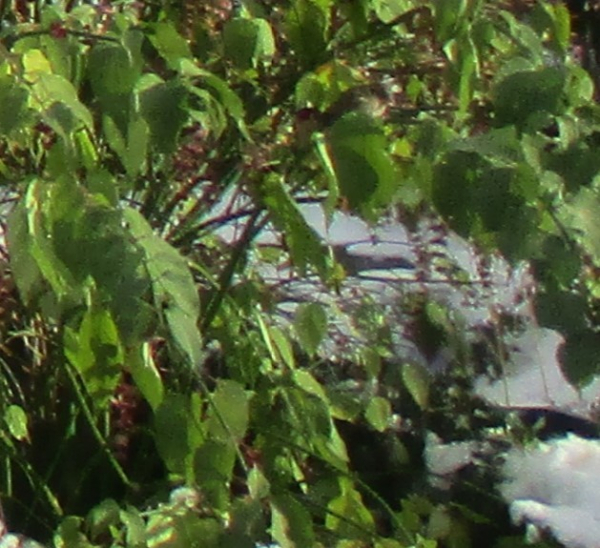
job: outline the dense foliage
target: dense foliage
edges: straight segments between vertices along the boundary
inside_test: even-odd
[[[457,354],[453,377],[437,389],[415,364],[406,363],[393,378],[398,390],[364,399],[338,397],[339,372],[369,385],[390,372],[385,337],[348,360],[320,354],[329,316],[318,303],[298,307],[291,330],[271,321],[276,298],[257,265],[289,265],[294,278],[317,276],[324,291],[340,292],[348,274],[302,215],[299,202],[320,203],[329,219],[337,210],[359,215],[373,224],[392,216],[415,228],[425,216],[473,241],[483,253],[501,254],[514,265],[530,260],[539,289],[534,301],[539,322],[565,335],[563,366],[571,381],[584,383],[600,370],[598,322],[600,250],[596,219],[600,212],[600,109],[595,101],[593,51],[586,35],[572,36],[572,13],[560,2],[445,0],[132,1],[83,3],[1,2],[0,93],[0,177],[8,214],[1,291],[0,412],[1,489],[10,527],[62,546],[156,546],[250,547],[274,541],[283,547],[325,546],[350,547],[521,546],[520,536],[509,530],[504,504],[490,491],[440,495],[426,483],[421,456],[426,430],[477,435],[469,386],[472,353]],[[419,331],[446,341],[457,337],[455,324],[421,292],[411,302],[421,315]],[[279,246],[258,245],[265,226],[277,233]],[[371,330],[395,328],[374,312]],[[240,234],[224,239],[222,228],[235,222]],[[464,281],[462,272],[448,270],[448,283]],[[508,328],[498,313],[496,335]]]

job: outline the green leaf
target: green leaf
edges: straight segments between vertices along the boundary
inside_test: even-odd
[[[124,208],[123,217],[135,243],[145,256],[144,264],[151,281],[152,291],[157,308],[162,312],[173,341],[184,354],[192,367],[198,366],[202,358],[202,341],[197,323],[200,307],[198,293],[192,276],[186,261],[177,251],[155,233],[141,214],[132,208]]]
[[[157,513],[151,514],[147,521],[145,533],[147,540],[147,546],[154,547],[184,548],[188,545],[184,545],[180,541],[173,523],[173,516],[166,512]]]
[[[275,52],[275,44],[272,29],[268,22],[264,19],[259,19],[233,18],[226,23],[224,28],[223,39],[225,55],[239,68],[245,70],[256,66],[259,62],[271,58]]]
[[[146,333],[150,322],[154,319],[143,299],[149,287],[149,280],[143,269],[141,250],[132,244],[131,237],[123,226],[121,212],[110,203],[114,197],[104,195],[114,183],[106,181],[107,174],[99,171],[89,177],[90,187],[96,187],[101,191],[94,194],[67,176],[38,184],[32,184],[26,196],[32,195],[23,203],[29,221],[26,226],[16,224],[9,228],[9,246],[12,244],[15,229],[20,233],[18,248],[29,240],[28,247],[24,250],[34,258],[42,278],[47,281],[62,309],[66,310],[83,303],[84,287],[93,282],[100,297],[107,304],[125,342],[129,343],[134,338],[139,345],[139,338]],[[23,266],[31,267],[30,260],[17,249],[15,258],[17,262],[24,261]],[[15,212],[15,220],[24,221],[19,206]]]
[[[189,513],[182,516],[175,516],[173,521],[174,529],[174,533],[181,548],[187,548],[201,545],[204,548],[221,548],[221,538],[223,531],[223,527],[219,521],[213,518],[200,518],[193,514]],[[198,542],[201,538],[201,543]]]
[[[169,471],[183,476],[187,470],[187,464],[193,449],[189,435],[189,424],[191,420],[189,399],[182,394],[170,394],[165,397],[155,413],[154,419],[155,441],[159,453]]]
[[[313,228],[308,224],[295,203],[284,187],[279,177],[266,177],[260,188],[261,198],[270,215],[273,222],[278,229],[282,231],[289,247],[292,260],[295,267],[299,269],[301,273],[305,273],[309,265],[315,267],[321,278],[326,280],[328,271],[327,256],[324,247]]]
[[[175,79],[165,83],[161,82],[152,82],[148,79],[141,81],[139,88],[140,113],[147,124],[150,132],[150,142],[158,152],[167,153],[173,152],[177,147],[179,133],[188,119],[188,112],[186,107],[187,91],[183,83]]]
[[[216,99],[220,103],[237,125],[241,133],[247,140],[251,139],[245,124],[245,111],[243,102],[240,98],[229,86],[225,81],[212,73],[198,67],[194,64],[187,60],[182,60],[180,67],[181,75],[188,77],[199,78],[198,87],[207,88]]]
[[[461,41],[459,48],[460,54],[457,60],[456,67],[459,75],[458,82],[459,114],[464,115],[467,111],[473,97],[474,89],[474,85],[477,79],[479,70],[479,61],[476,49],[471,39],[469,38]]]
[[[561,367],[568,379],[573,385],[582,386],[589,383],[595,379],[600,369],[600,334],[593,330],[587,329],[577,332],[570,328],[569,335],[561,349]]]
[[[301,109],[306,107],[315,108],[322,112],[339,109],[339,105],[347,99],[344,94],[364,83],[359,73],[340,60],[332,60],[321,66],[315,71],[305,74],[295,87],[295,99],[297,108]],[[341,103],[335,104],[341,99]]]
[[[554,6],[549,6],[554,15],[555,33],[555,39],[563,51],[567,51],[571,43],[572,30],[571,27],[571,15],[566,5],[561,3]]]
[[[79,100],[77,91],[69,81],[59,75],[41,73],[32,87],[31,95],[33,107],[40,111],[45,121],[60,134],[67,135],[84,125],[87,129],[93,132],[93,120],[90,111]]]
[[[126,155],[126,147],[127,147],[125,139],[114,118],[107,114],[102,117],[102,126],[104,135],[108,144],[113,151],[117,153],[123,163]]]
[[[206,424],[209,434],[220,441],[238,442],[242,440],[246,434],[249,420],[249,414],[248,395],[242,386],[238,383],[234,381],[225,379],[220,379],[215,390],[210,399],[209,417]]]
[[[128,352],[126,361],[134,381],[137,386],[154,411],[159,407],[164,398],[164,386],[156,365],[152,356],[152,350],[149,343],[145,343],[142,349],[134,348]]]
[[[450,151],[457,150],[476,153],[501,167],[512,166],[523,159],[522,144],[518,137],[516,130],[514,126],[509,126],[496,129],[492,129],[480,135],[454,140],[449,143],[448,148]]]
[[[44,292],[44,278],[43,273],[31,251],[33,244],[33,235],[30,229],[28,212],[25,199],[21,199],[12,210],[7,220],[7,242],[10,255],[10,263],[16,285],[25,304],[30,305]]]
[[[267,528],[264,504],[260,499],[256,499],[249,497],[240,497],[233,501],[229,514],[231,524],[222,540],[219,548],[257,548],[258,545],[256,540],[263,537]]]
[[[565,239],[558,236],[549,236],[544,239],[541,250],[541,258],[534,262],[536,270],[539,269],[541,274],[537,277],[548,290],[550,287],[566,289],[572,287],[582,270],[582,258],[580,252],[571,245]],[[558,304],[560,300],[555,293],[552,297],[552,301]],[[540,292],[538,300],[536,297],[536,306],[538,306],[544,292]],[[584,313],[580,310],[581,315],[579,320],[583,320]],[[570,307],[566,307],[561,313],[565,312]],[[544,322],[544,327],[551,327]],[[572,319],[568,323],[572,323]]]
[[[298,308],[295,314],[294,321],[294,328],[299,341],[304,351],[313,356],[318,349],[327,332],[327,316],[323,306],[318,303],[303,303]]]
[[[179,283],[175,276],[170,276],[170,279],[164,278],[157,282],[154,278],[153,286],[155,293],[163,296],[164,301],[159,297],[159,302],[162,308],[162,313],[170,334],[177,347],[187,358],[192,367],[198,366],[201,362],[203,356],[202,347],[202,341],[197,323],[197,315],[193,316],[181,305],[181,301],[177,301],[173,299],[174,293],[169,286]]]
[[[126,509],[120,511],[120,518],[125,528],[126,536],[127,548],[143,548],[147,546],[145,541],[147,541],[145,524],[143,519],[138,510],[132,506],[128,505]]]
[[[390,423],[391,416],[392,412],[389,400],[381,397],[373,397],[369,402],[365,411],[365,417],[369,424],[377,431],[382,432],[386,430]]]
[[[16,84],[12,78],[5,76],[0,78],[0,134],[7,137],[12,132],[20,127],[23,123],[27,121],[29,111],[27,107],[28,94],[26,90]]]
[[[229,506],[231,483],[236,456],[235,446],[228,442],[223,442],[211,439],[207,441],[196,450],[194,458],[194,465],[195,479],[210,505],[219,510],[224,510]]]
[[[600,219],[600,193],[594,189],[585,187],[580,189],[578,193],[559,208],[559,214],[562,221],[573,236],[583,247],[587,254],[591,255],[596,265],[600,265],[600,225],[597,220]]]
[[[73,135],[73,139],[82,167],[88,171],[92,172],[97,166],[99,157],[91,135],[87,130],[80,130]]]
[[[297,387],[310,394],[316,396],[324,402],[329,404],[329,400],[322,384],[319,383],[309,371],[299,369],[292,372],[292,377]]]
[[[159,53],[167,62],[170,69],[177,70],[182,59],[192,59],[192,54],[187,42],[177,31],[171,22],[163,21],[148,26],[150,31],[147,35],[149,40]]]
[[[51,72],[59,75],[77,85],[81,79],[83,60],[81,56],[80,44],[77,38],[73,36],[68,37],[62,40],[57,40],[50,36],[40,36],[40,45],[48,60],[51,66]]]
[[[336,122],[327,135],[327,143],[337,179],[340,193],[351,210],[359,211],[367,217],[373,216],[373,209],[389,204],[398,186],[398,176],[393,162],[387,151],[387,140],[374,121],[367,116],[360,113],[352,113],[344,116]]]
[[[9,405],[5,411],[4,418],[9,431],[12,436],[19,441],[23,441],[29,439],[28,428],[28,419],[24,410],[19,405]]]
[[[273,344],[277,351],[278,356],[280,357],[283,364],[290,369],[295,369],[295,360],[293,350],[289,339],[278,327],[272,327],[268,330]]]
[[[150,132],[148,124],[141,116],[137,116],[130,121],[128,128],[127,139],[127,143],[120,155],[128,176],[134,178],[145,169],[146,159],[150,137]]]
[[[304,67],[312,68],[325,61],[327,54],[326,34],[330,24],[328,9],[329,2],[318,3],[311,0],[295,0],[292,7],[286,13],[286,28],[289,41]]]
[[[502,125],[514,124],[518,129],[530,129],[534,130],[546,124],[548,115],[557,115],[562,113],[564,109],[565,72],[559,67],[548,67],[535,71],[522,71],[511,74],[499,81],[495,87],[493,95],[495,117],[497,124]]]
[[[61,522],[53,538],[54,544],[56,548],[96,548],[81,531],[83,520],[82,518],[75,516],[66,516]]]
[[[106,404],[112,395],[121,377],[121,368],[124,362],[124,355],[117,328],[109,311],[100,307],[92,302],[90,307],[86,311],[81,322],[77,328],[66,326],[64,337],[64,352],[66,357],[80,374],[90,395],[99,408]]]
[[[568,102],[573,108],[580,106],[589,105],[593,100],[595,89],[593,80],[588,71],[579,66],[575,66],[570,69],[569,78],[567,82],[567,88],[566,90]]]
[[[335,532],[340,538],[362,538],[366,540],[372,537],[375,526],[373,517],[364,505],[360,493],[354,488],[349,480],[345,479],[340,479],[341,494],[332,500],[328,505],[329,512],[326,518],[326,527]]]
[[[547,62],[547,48],[540,35],[528,24],[520,18],[518,18],[507,10],[502,10],[499,15],[508,25],[508,34],[511,40],[519,44],[522,47],[520,53],[527,56],[527,59],[537,66],[544,66]],[[508,62],[510,63],[519,58],[513,53]]]
[[[196,96],[199,100],[197,109],[190,110],[190,115],[192,119],[200,124],[213,134],[214,137],[218,139],[226,129],[228,124],[228,120],[226,115],[226,111],[209,90],[199,88],[192,85],[190,92],[191,94]]]
[[[445,1],[435,3],[435,31],[438,40],[443,44],[460,34],[460,28],[465,18],[468,6],[467,0],[443,0]]]
[[[385,23],[388,23],[405,13],[413,7],[413,3],[409,0],[372,0],[371,4],[378,18]]]
[[[546,284],[547,289],[539,294],[535,301],[535,307],[536,317],[542,326],[564,333],[583,331],[587,328],[586,312],[587,304],[586,300],[582,295],[574,294],[569,287],[564,289],[556,289],[556,284],[550,283]]]
[[[110,529],[120,524],[121,520],[121,510],[117,502],[112,499],[106,499],[92,509],[88,514],[86,518],[86,523],[87,529],[92,540],[98,539],[103,534],[109,533]]]
[[[42,74],[53,74],[52,68],[47,58],[41,50],[37,49],[31,49],[25,52],[24,52],[22,57],[23,75],[26,81],[33,83],[35,83]]]
[[[270,486],[269,482],[258,466],[253,466],[248,475],[248,487],[251,497],[257,500],[260,500],[268,496],[270,492]]]
[[[402,378],[405,386],[415,401],[422,410],[428,408],[429,400],[430,380],[428,372],[421,366],[411,363],[405,363],[402,367]]]
[[[282,391],[282,398],[285,403],[285,420],[289,425],[290,429],[289,436],[293,435],[297,439],[296,443],[312,451],[319,447],[327,447],[332,439],[333,426],[327,401],[301,388],[289,387]]]
[[[50,220],[45,211],[51,201],[53,186],[34,178],[28,185],[23,197],[9,216],[7,237],[9,249],[11,253],[11,265],[14,270],[16,285],[28,301],[39,296],[44,292],[43,286],[46,282],[54,293],[59,302],[69,300],[79,288],[71,274],[55,252]]]
[[[87,70],[91,85],[95,95],[104,100],[127,94],[132,91],[141,74],[135,65],[132,56],[126,48],[119,44],[98,41],[90,50]]]
[[[271,535],[281,548],[293,548],[315,546],[315,537],[311,517],[304,506],[290,495],[281,493],[273,496],[270,504],[271,510]]]

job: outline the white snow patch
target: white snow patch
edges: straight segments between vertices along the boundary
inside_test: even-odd
[[[511,517],[515,523],[526,523],[551,532],[555,538],[569,548],[600,548],[600,441],[584,439],[571,434],[567,437],[540,444],[532,449],[513,449],[507,455],[503,471],[506,480],[501,487],[502,496],[510,505]]]

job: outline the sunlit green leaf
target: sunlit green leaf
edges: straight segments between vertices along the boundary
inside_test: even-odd
[[[387,23],[395,19],[413,7],[413,3],[409,0],[374,0],[372,4],[377,15],[383,22]]]
[[[152,25],[148,37],[150,41],[159,53],[167,62],[172,69],[177,69],[181,58],[189,59],[192,55],[189,47],[186,41],[177,31],[172,23],[166,21],[162,21]]]
[[[11,405],[7,407],[4,415],[4,419],[11,435],[16,439],[20,441],[26,440],[29,436],[28,431],[28,421],[27,416],[23,408],[17,405]]]
[[[391,417],[391,405],[388,399],[380,397],[374,397],[369,402],[365,411],[365,418],[374,429],[382,433],[389,426]]]
[[[250,471],[248,478],[248,486],[251,496],[256,499],[259,500],[265,497],[269,494],[270,488],[269,482],[261,471],[258,467],[253,467]]]
[[[574,237],[583,245],[586,250],[594,259],[596,264],[600,264],[600,224],[597,222],[600,217],[600,194],[595,190],[588,188],[582,188],[575,196],[560,208],[560,214],[569,230],[572,231]]]
[[[273,497],[271,504],[271,534],[274,540],[283,548],[294,548],[300,546],[313,546],[315,538],[311,519],[310,515],[304,506],[290,495],[282,494]]]
[[[248,397],[247,393],[239,383],[229,380],[223,379],[219,381],[217,388],[211,397],[209,416],[207,423],[208,433],[218,439],[224,441],[239,441],[245,436],[248,425],[249,416]]]
[[[293,350],[289,338],[281,330],[276,327],[272,327],[269,331],[271,340],[274,345],[281,360],[288,368],[293,369],[295,368],[295,360]]]
[[[65,327],[64,348],[65,355],[84,380],[87,389],[99,406],[107,402],[117,385],[121,374],[120,367],[124,362],[124,354],[116,325],[109,311],[93,303],[86,312],[79,326]]]
[[[374,526],[374,521],[373,517],[364,504],[360,493],[354,489],[350,482],[345,480],[340,480],[341,494],[330,502],[328,507],[329,512],[326,519],[326,527],[336,532],[339,536],[347,538],[369,538],[372,534]]]
[[[323,386],[319,383],[309,371],[303,370],[295,370],[292,374],[294,380],[297,386],[308,393],[312,394],[323,400],[325,402],[329,402]]]
[[[136,348],[127,353],[127,362],[133,378],[137,386],[152,408],[155,411],[162,402],[164,397],[164,386],[156,365],[152,356],[152,351],[148,343],[145,343],[141,352]]]
[[[137,548],[145,545],[146,540],[145,523],[138,510],[131,506],[127,506],[125,510],[120,510],[120,518],[124,525],[126,530],[126,540],[128,547]]]
[[[14,256],[11,255],[11,261],[16,273],[16,283],[27,299],[38,296],[44,281],[49,284],[56,297],[60,301],[77,291],[78,287],[71,274],[55,252],[50,220],[43,208],[44,204],[48,205],[51,201],[50,191],[54,188],[38,180],[34,180],[29,183],[23,198],[11,214],[8,221],[8,241],[9,249],[14,249]]]
[[[24,72],[24,77],[31,82],[35,82],[43,74],[52,74],[52,68],[48,60],[42,51],[37,49],[32,49],[27,51],[23,54],[22,61]]]
[[[402,367],[402,377],[405,385],[411,395],[415,401],[422,409],[428,408],[429,402],[430,380],[428,372],[422,367],[418,365],[410,363],[405,363]]]

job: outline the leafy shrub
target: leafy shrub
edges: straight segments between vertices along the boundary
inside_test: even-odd
[[[515,266],[530,260],[538,289],[534,302],[540,323],[566,336],[563,366],[570,380],[583,383],[597,373],[598,250],[595,217],[599,209],[596,146],[600,126],[592,76],[572,58],[570,13],[562,3],[408,0],[248,2],[20,2],[4,3],[0,75],[1,179],[10,212],[6,222],[7,263],[2,282],[2,453],[6,468],[3,484],[11,527],[49,538],[55,529],[55,546],[249,546],[272,541],[282,546],[468,546],[472,539],[505,536],[507,521],[493,523],[502,504],[492,500],[488,515],[460,502],[446,503],[423,485],[423,436],[440,419],[448,436],[483,435],[484,427],[502,422],[492,411],[479,409],[472,392],[475,352],[459,321],[433,298],[426,277],[436,270],[448,285],[472,282],[449,255],[421,238],[419,220],[434,218],[444,239],[452,230],[486,253],[502,254]],[[351,356],[323,356],[332,311],[310,301],[297,309],[292,328],[277,321],[278,290],[265,273],[268,268],[340,296],[353,278],[307,220],[299,203],[320,203],[328,223],[339,211],[360,216],[373,225],[389,217],[401,218],[415,243],[416,281],[399,318],[391,322],[377,302],[363,301],[358,314],[368,345]],[[397,324],[412,334],[428,358],[448,343],[456,346],[452,374],[437,385],[415,362],[394,363],[391,342]],[[495,309],[486,327],[501,335],[506,318]],[[270,229],[278,245],[267,246],[261,236]]]

